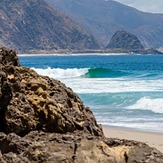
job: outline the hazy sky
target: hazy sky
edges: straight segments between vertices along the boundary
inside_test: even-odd
[[[134,7],[142,11],[156,13],[163,13],[163,0],[114,0],[132,7]]]

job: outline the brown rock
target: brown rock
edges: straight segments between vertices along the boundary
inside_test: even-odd
[[[13,66],[20,66],[20,64],[17,56],[15,51],[8,49],[4,47],[2,48],[0,48],[0,66],[2,64],[4,66],[8,66],[6,65]]]
[[[0,130],[4,130],[6,125],[5,124],[5,113],[7,109],[7,107],[12,97],[12,94],[11,87],[10,87],[8,82],[7,79],[6,73],[5,73],[1,71],[0,72]]]
[[[53,132],[62,133],[73,132],[79,130],[84,132],[82,133],[98,136],[104,136],[101,127],[97,124],[95,119],[90,109],[85,107],[82,102],[79,98],[71,89],[67,87],[59,81],[46,77],[40,76],[34,71],[24,67],[20,67],[19,64],[12,66],[14,64],[6,64],[9,66],[2,66],[2,68],[4,75],[1,75],[1,80],[3,81],[0,86],[1,90],[1,109],[3,112],[3,123],[5,123],[5,130],[1,129],[1,131],[8,133],[13,132],[19,135],[24,135],[28,133],[33,130],[42,130],[46,132]],[[13,51],[8,50],[8,53],[2,49],[1,51],[5,53],[1,56],[7,56],[8,59],[3,58],[2,63],[4,65],[4,61],[11,63],[10,55],[15,54]],[[15,58],[11,60],[15,63],[19,63]]]
[[[83,136],[76,136],[71,133],[69,134],[46,133],[42,132],[33,131],[24,137],[20,137],[15,134],[11,134],[7,135],[0,133],[0,141],[1,145],[0,147],[1,153],[0,159],[7,162],[18,162],[22,161],[31,162],[43,162],[47,163],[51,162],[58,163],[66,162],[75,163],[137,163],[161,163],[163,160],[163,156],[160,152],[153,148],[150,148],[147,144],[137,142],[124,140],[114,139],[107,139],[91,136],[81,137]]]

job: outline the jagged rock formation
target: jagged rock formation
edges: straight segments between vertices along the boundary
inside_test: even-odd
[[[163,160],[163,156],[160,152],[155,149],[151,148],[145,144],[133,141],[100,138],[91,136],[83,138],[80,136],[75,136],[71,134],[64,134],[48,133],[33,131],[24,137],[20,137],[13,133],[7,135],[3,133],[0,133],[0,144],[1,142],[0,151],[1,151],[0,158],[0,162],[10,162],[17,163],[22,161],[28,163],[32,162],[36,162],[50,163],[48,162],[57,163],[63,163],[67,162],[74,163],[136,163],[134,162],[143,163],[147,162],[150,163],[161,163]]]
[[[106,49],[117,49],[128,52],[141,52],[145,50],[140,41],[136,36],[132,34],[122,30],[123,31],[118,31],[114,34],[109,43],[106,47]]]
[[[66,50],[94,49],[100,48],[92,36],[81,27],[69,18],[63,14],[61,14],[56,10],[51,7],[43,0],[17,0],[11,1],[7,0],[0,0],[0,29],[1,35],[0,42],[0,46],[7,46],[16,50],[20,53],[29,53],[32,51],[36,51],[43,50],[48,51],[52,50],[57,51],[65,49]]]
[[[97,136],[103,136],[101,128],[97,125],[96,121],[90,109],[84,106],[82,102],[79,98],[71,89],[67,87],[59,81],[42,76],[40,76],[34,71],[24,67],[19,66],[19,63],[15,64],[15,59],[12,63],[10,59],[16,57],[14,52],[10,51],[7,55],[11,55],[11,57],[4,57],[8,50],[4,49],[1,49],[0,56],[2,56],[2,69],[3,77],[1,74],[1,90],[6,90],[1,92],[1,97],[5,100],[1,100],[1,109],[5,115],[0,121],[5,125],[5,130],[0,128],[1,131],[8,133],[13,132],[19,135],[24,135],[28,133],[33,130],[42,130],[48,132],[53,132],[62,133],[73,132],[77,130],[81,130],[87,133]],[[9,61],[9,64],[5,63]]]
[[[14,51],[4,48],[0,48],[0,127],[0,162],[5,163],[13,162],[15,163],[24,162],[28,163],[43,162],[47,163],[51,162],[58,163],[64,162],[77,163],[133,163],[137,162],[160,163],[163,161],[163,154],[143,143],[132,141],[105,138],[101,128],[97,123],[90,109],[84,106],[82,102],[79,98],[71,89],[66,87],[65,85],[58,81],[44,76],[40,76],[34,71],[24,67],[21,67]]]

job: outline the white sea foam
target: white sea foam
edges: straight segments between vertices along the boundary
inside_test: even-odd
[[[69,78],[74,78],[79,77],[83,75],[88,72],[88,69],[87,68],[79,69],[75,68],[71,69],[66,69],[56,68],[52,68],[48,67],[47,69],[31,68],[34,70],[38,73],[42,75],[45,75],[56,79]]]
[[[128,81],[125,79],[108,79],[104,78],[98,79],[84,78],[80,79],[76,78],[78,79],[70,79],[62,80],[66,85],[70,87],[77,93],[113,93],[132,92],[155,92],[155,91],[159,92],[163,91],[163,82],[162,80],[154,81],[140,81],[142,80],[134,81]]]
[[[153,117],[149,117],[146,119],[138,117],[133,118],[129,117],[123,117],[117,116],[113,118],[109,118],[106,116],[99,116],[99,114],[94,116],[96,117],[96,118],[98,122],[99,123],[103,125],[110,126],[123,127],[139,129],[143,130],[152,131],[156,131],[163,132],[163,123],[161,123],[163,120],[163,118],[161,117],[156,119]]]
[[[44,75],[60,80],[64,83],[69,87],[73,89],[76,93],[112,93],[131,92],[159,92],[163,91],[163,81],[162,79],[154,80],[145,80],[135,79],[123,78],[124,77],[118,78],[85,78],[81,76],[85,75],[88,72],[89,68],[75,69],[77,68],[71,69],[61,69],[59,68],[55,69],[51,68],[43,69],[37,69],[33,68],[35,71],[42,75]]]
[[[58,53],[44,54],[18,54],[19,57],[30,57],[43,56],[47,57],[48,56],[68,56],[66,57],[73,56],[123,56],[132,55],[128,53],[100,53],[96,52],[98,53]]]
[[[146,110],[150,110],[156,113],[163,113],[163,98],[158,98],[152,99],[148,97],[142,97],[144,98],[139,99],[136,103],[132,105],[127,107],[129,109],[133,109]]]
[[[99,121],[97,122],[105,126],[109,126],[122,127],[131,128],[140,130],[145,131],[150,131],[154,132],[152,131],[163,133],[163,125],[159,123],[149,123],[151,122],[145,123],[133,123],[135,122],[129,123],[127,123],[123,122],[125,123],[119,122],[121,123],[117,122],[115,123],[105,122],[107,121],[101,122],[100,120],[96,120]]]

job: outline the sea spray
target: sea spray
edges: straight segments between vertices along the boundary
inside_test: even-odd
[[[163,98],[153,98],[153,99],[149,97],[144,97],[142,98],[137,101],[136,102],[136,103],[132,105],[127,107],[129,109],[145,110],[149,110],[155,113],[162,113],[163,115]]]
[[[88,72],[88,69],[87,68],[79,69],[75,68],[71,69],[70,68],[66,69],[56,68],[51,68],[49,67],[45,69],[37,68],[31,68],[34,70],[38,73],[42,75],[48,75],[50,77],[58,79],[65,78],[75,78],[80,77],[84,75]]]

